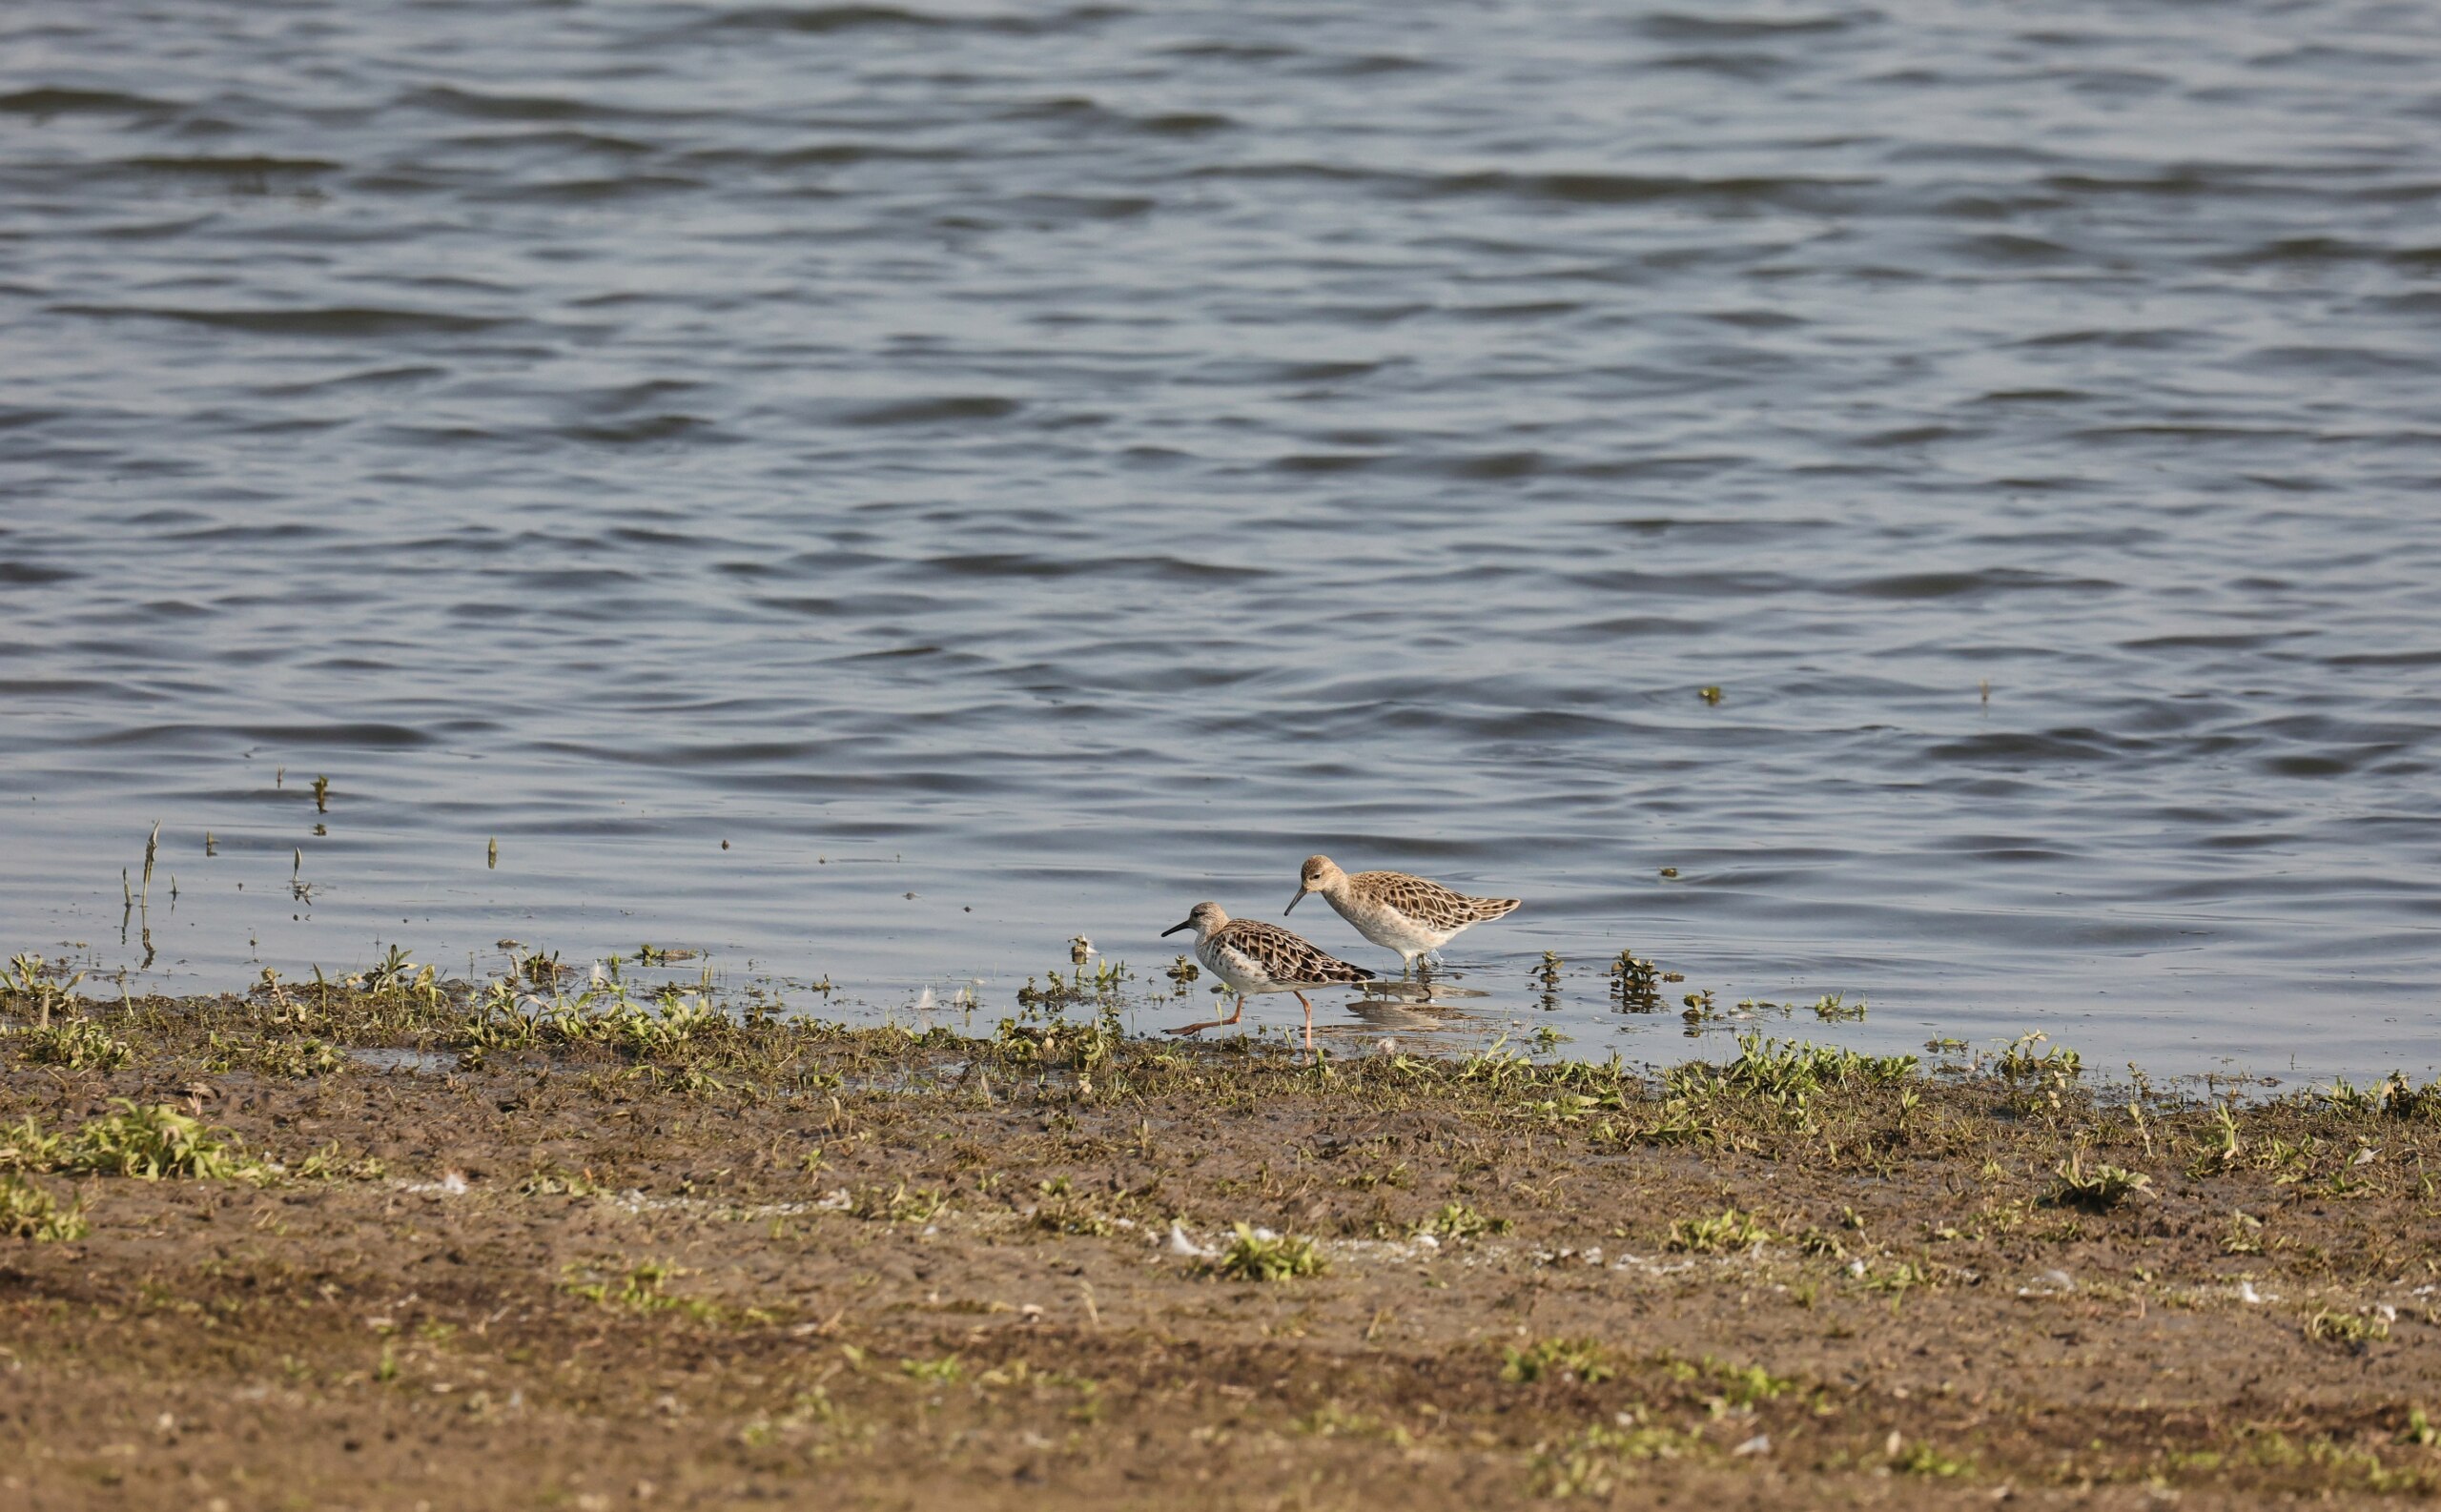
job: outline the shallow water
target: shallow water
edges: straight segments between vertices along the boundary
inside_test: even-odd
[[[724,979],[838,983],[807,1006],[875,1011],[979,979],[987,1020],[1077,932],[1145,968],[1194,900],[1276,918],[1309,850],[1528,900],[1451,950],[1489,1016],[1556,1024],[1577,1053],[1673,1056],[1679,1021],[1609,1012],[1599,965],[1626,946],[1732,1001],[1863,995],[1866,1023],[1802,1030],[1869,1047],[2048,1029],[2099,1064],[2321,1074],[2440,1063],[2441,703],[2441,11],[2416,5],[927,7],[687,4],[152,7],[100,0],[0,12],[0,940],[179,989],[362,964],[398,942],[457,970],[511,936],[581,959],[645,941],[702,948]],[[122,876],[160,821],[159,873],[122,939]],[[1294,921],[1363,962],[1387,962],[1313,901]],[[1526,975],[1547,949],[1569,963],[1549,1015]]]

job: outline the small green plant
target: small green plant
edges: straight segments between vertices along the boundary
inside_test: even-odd
[[[2410,1410],[2406,1424],[2397,1436],[2397,1442],[2426,1447],[2431,1447],[2441,1443],[2441,1426],[2436,1426],[2423,1408],[2417,1407]]]
[[[2132,1195],[2149,1189],[2150,1177],[2115,1165],[2100,1164],[2088,1171],[2082,1164],[2082,1149],[2056,1168],[2054,1182],[2042,1198],[2045,1205],[2074,1207],[2096,1213],[2108,1212]]]
[[[1973,1473],[1972,1461],[1944,1453],[1929,1442],[1918,1441],[1897,1447],[1889,1456],[1890,1468],[1899,1473],[1943,1479],[1955,1479]]]
[[[1672,1221],[1666,1245],[1674,1252],[1722,1254],[1740,1252],[1767,1242],[1775,1236],[1773,1231],[1754,1215],[1732,1207],[1715,1216]]]
[[[2214,1104],[2215,1126],[2211,1136],[2196,1147],[2198,1158],[2186,1168],[2188,1175],[2199,1178],[2236,1169],[2242,1156],[2243,1147],[2235,1119],[2227,1103]]]
[[[1407,1164],[1401,1160],[1385,1166],[1378,1164],[1340,1178],[1338,1185],[1356,1190],[1369,1190],[1383,1186],[1404,1188],[1411,1183],[1412,1174]]]
[[[2076,1051],[2059,1045],[2037,1054],[2035,1047],[2048,1041],[2048,1035],[2039,1030],[2022,1034],[2009,1044],[1993,1063],[1994,1072],[2016,1086],[2016,1102],[2026,1111],[2060,1111],[2066,1093],[2074,1088],[2082,1074],[2082,1058]]]
[[[592,1176],[590,1170],[571,1175],[552,1162],[538,1167],[525,1177],[517,1190],[526,1195],[565,1195],[576,1197],[598,1195],[605,1190]]]
[[[1130,972],[1123,962],[1103,957],[1097,965],[1075,960],[1073,971],[1064,975],[1056,968],[1047,972],[1048,986],[1038,986],[1032,975],[1015,996],[1020,1008],[1059,1013],[1072,1005],[1116,1002]],[[1184,980],[1174,974],[1171,979],[1183,985]]]
[[[2387,1339],[2390,1336],[2390,1324],[2385,1318],[2366,1314],[2326,1310],[2315,1313],[2308,1321],[2306,1331],[2308,1337],[2316,1340],[2360,1350],[2371,1342]]]
[[[1504,1346],[1500,1379],[1510,1383],[1528,1384],[1550,1379],[1571,1379],[1591,1385],[1612,1378],[1616,1372],[1609,1362],[1607,1349],[1599,1341],[1589,1338],[1551,1338],[1529,1343],[1523,1347]]]
[[[38,1243],[72,1241],[84,1237],[90,1229],[81,1201],[72,1201],[63,1208],[50,1192],[38,1184],[14,1175],[0,1177],[0,1236]]]
[[[1856,1277],[1864,1290],[1892,1296],[1895,1303],[1908,1292],[1934,1284],[1935,1275],[1921,1262],[1901,1259],[1869,1267]]]
[[[1625,1012],[1656,1012],[1662,1006],[1659,989],[1663,977],[1654,962],[1635,956],[1632,950],[1623,950],[1605,973],[1611,979],[1611,994]]]
[[[900,1369],[909,1379],[920,1382],[944,1385],[957,1383],[964,1376],[962,1360],[954,1354],[929,1360],[905,1359],[900,1361]]]
[[[1699,1433],[1635,1420],[1638,1416],[1621,1412],[1616,1424],[1597,1423],[1587,1427],[1557,1448],[1538,1456],[1535,1488],[1542,1496],[1556,1500],[1582,1497],[1609,1498],[1632,1478],[1631,1463],[1672,1459],[1701,1452],[1705,1446]]]
[[[392,946],[383,958],[352,979],[352,983],[367,992],[380,993],[400,991],[413,983],[420,971],[404,948]]]
[[[74,1001],[72,995],[75,987],[84,979],[84,971],[61,979],[59,966],[32,953],[12,956],[9,970],[0,970],[0,999],[31,999],[36,1011],[36,1029],[49,1029],[53,1009]]]
[[[1867,1018],[1867,1003],[1862,997],[1851,1003],[1840,992],[1821,996],[1812,1008],[1818,1020],[1825,1022],[1856,1022]]]
[[[2441,1119],[2441,1077],[2421,1087],[2414,1087],[2403,1073],[2393,1072],[2377,1089],[2376,1102],[2379,1113],[2385,1116],[2405,1119],[2431,1120]]]
[[[1723,1399],[1733,1407],[1743,1407],[1776,1399],[1796,1388],[1795,1379],[1776,1377],[1760,1365],[1733,1366],[1720,1361],[1706,1359],[1720,1386]]]
[[[1773,1101],[1800,1102],[1805,1096],[1827,1088],[1902,1082],[1915,1074],[1920,1063],[1914,1055],[1866,1056],[1841,1047],[1781,1041],[1755,1032],[1738,1036],[1739,1056],[1715,1073],[1700,1065],[1674,1068],[1665,1079],[1672,1092],[1692,1097],[1723,1093],[1750,1094]]]
[[[0,1127],[0,1171],[48,1171],[55,1168],[66,1142],[65,1134],[45,1134],[31,1114],[17,1124]]]
[[[1462,1240],[1485,1235],[1505,1234],[1513,1227],[1512,1221],[1504,1217],[1487,1217],[1466,1204],[1451,1202],[1419,1222],[1412,1231],[1417,1236],[1428,1236]]]
[[[1063,1235],[1106,1236],[1116,1231],[1116,1220],[1075,1193],[1070,1178],[1063,1175],[1037,1182],[1038,1199],[1031,1218],[1034,1228]]]
[[[22,1032],[17,1037],[23,1058],[32,1064],[56,1065],[78,1071],[92,1070],[106,1071],[128,1064],[133,1058],[133,1050],[92,1019],[78,1015]]]
[[[588,1267],[571,1263],[564,1275],[563,1287],[571,1295],[605,1308],[646,1314],[675,1311],[705,1320],[718,1316],[716,1304],[672,1295],[667,1289],[668,1282],[689,1273],[667,1260],[648,1259],[629,1263],[625,1272],[612,1278],[585,1279]]]
[[[295,1175],[300,1179],[328,1181],[350,1180],[379,1180],[387,1175],[387,1164],[376,1156],[361,1156],[352,1160],[346,1157],[337,1140],[332,1140],[307,1154],[295,1168]]]
[[[933,1188],[910,1188],[902,1181],[887,1192],[876,1186],[859,1189],[851,1197],[849,1211],[858,1217],[894,1223],[921,1223],[930,1221],[947,1207],[947,1199],[944,1194]]]
[[[129,1099],[114,1099],[116,1111],[94,1119],[76,1131],[58,1158],[59,1169],[154,1180],[172,1177],[205,1179],[266,1179],[274,1173],[264,1162],[242,1156],[233,1141],[169,1105],[139,1106]]]
[[[1244,1222],[1236,1223],[1230,1244],[1207,1266],[1211,1275],[1230,1278],[1274,1282],[1320,1275],[1328,1265],[1310,1237],[1262,1234]]]
[[[1292,1429],[1301,1434],[1323,1438],[1349,1435],[1381,1435],[1403,1448],[1413,1440],[1394,1426],[1385,1431],[1381,1420],[1372,1416],[1351,1411],[1336,1399],[1327,1400],[1305,1415],[1291,1420]]]
[[[338,1073],[349,1068],[353,1062],[344,1052],[318,1038],[262,1040],[252,1042],[224,1040],[215,1031],[209,1035],[205,1058],[206,1069],[217,1073],[246,1070],[266,1075],[296,1079],[304,1079]]]

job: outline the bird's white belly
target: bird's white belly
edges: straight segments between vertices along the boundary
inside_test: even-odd
[[[1238,993],[1254,994],[1289,990],[1276,981],[1259,961],[1242,951],[1225,945],[1206,942],[1198,946],[1196,953],[1199,960]]]
[[[1457,931],[1434,930],[1391,909],[1355,899],[1345,903],[1334,896],[1326,899],[1341,915],[1372,944],[1405,954],[1437,950]]]

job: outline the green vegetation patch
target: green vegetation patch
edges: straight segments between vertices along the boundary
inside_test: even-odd
[[[1248,1223],[1237,1222],[1231,1241],[1208,1265],[1209,1273],[1220,1277],[1268,1282],[1279,1282],[1320,1275],[1327,1269],[1327,1262],[1310,1237],[1261,1234]]]
[[[72,1241],[84,1237],[90,1229],[82,1201],[72,1201],[63,1206],[51,1193],[39,1184],[15,1175],[0,1177],[0,1236],[38,1243]]]

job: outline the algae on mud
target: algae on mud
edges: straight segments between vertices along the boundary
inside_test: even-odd
[[[1918,1504],[2021,1500],[2227,1505],[2441,1490],[2435,1351],[2441,1096],[2395,1082],[2240,1103],[2092,1084],[2073,1056],[2029,1043],[1960,1068],[1749,1037],[1734,1059],[1651,1074],[1494,1050],[1467,1058],[1302,1056],[1245,1040],[1188,1048],[1129,1039],[1048,993],[990,1039],[807,1023],[763,1004],[732,1015],[690,997],[467,988],[392,963],[349,984],[264,985],[246,996],[95,1002],[25,986],[0,993],[0,1175],[22,1219],[0,1235],[0,1494],[35,1506],[941,1504],[1468,1505],[1547,1497]]]

